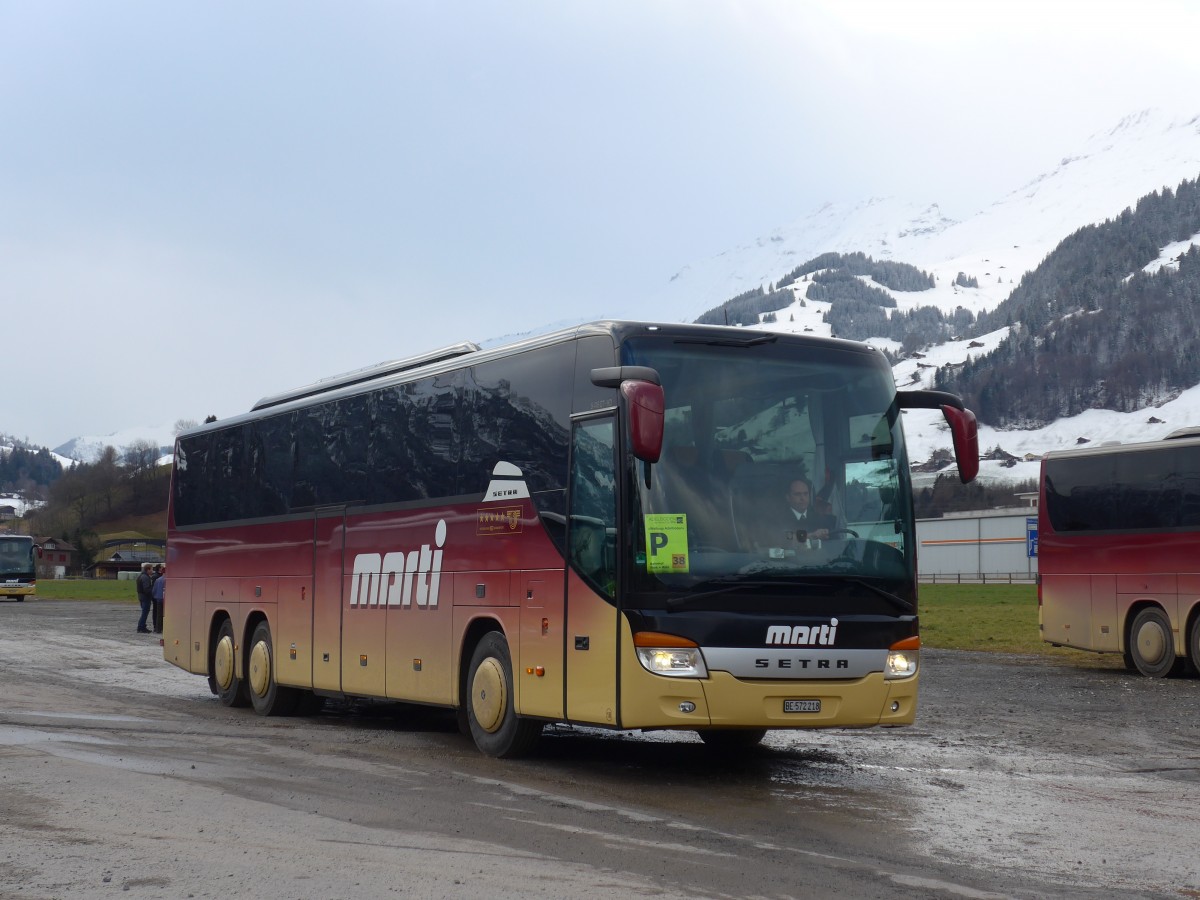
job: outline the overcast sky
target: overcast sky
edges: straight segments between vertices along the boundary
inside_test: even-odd
[[[1047,170],[1096,132],[1145,107],[1200,114],[1200,5],[1189,2],[839,2],[679,0],[352,2],[72,2],[0,0],[0,307],[4,312],[5,390],[0,406],[0,431],[54,447],[72,437],[245,411],[258,398],[329,375],[467,339],[481,341],[569,318],[652,311],[652,299],[674,272],[806,215],[824,202],[888,195],[941,204],[944,213],[961,219]]]

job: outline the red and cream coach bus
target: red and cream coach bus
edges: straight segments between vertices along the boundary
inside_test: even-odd
[[[915,719],[919,654],[913,509],[901,420],[904,407],[940,408],[953,429],[963,479],[972,479],[979,463],[974,418],[953,395],[929,391],[897,392],[885,357],[863,344],[729,328],[609,322],[584,326],[494,350],[462,345],[265,398],[246,414],[179,435],[169,514],[169,591],[164,646],[167,661],[204,676],[225,705],[251,704],[262,715],[287,714],[312,696],[388,699],[449,707],[485,754],[506,757],[529,751],[546,723],[565,722],[619,729],[695,729],[710,744],[750,745],[771,728],[902,725]],[[792,479],[810,478],[837,522],[821,539],[796,526],[766,527]]]
[[[1153,678],[1182,672],[1189,658],[1193,668],[1200,669],[1200,437],[1186,434],[1162,441],[1048,453],[1042,462],[1038,540],[1039,578],[1039,619],[1043,640],[1057,646],[1123,654],[1127,666]]]

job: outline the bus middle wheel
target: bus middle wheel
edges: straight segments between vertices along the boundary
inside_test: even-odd
[[[1149,607],[1142,610],[1135,616],[1130,630],[1129,651],[1135,666],[1142,675],[1149,677],[1167,677],[1177,670],[1182,660],[1177,659],[1174,647],[1174,641],[1169,619],[1164,611],[1157,607]]]
[[[236,675],[236,657],[237,651],[232,622],[227,618],[222,620],[212,652],[211,683],[220,702],[227,707],[240,707],[248,704],[247,691],[243,680]]]
[[[1188,652],[1191,665],[1195,674],[1200,675],[1200,615],[1198,615],[1192,623],[1189,634],[1188,645]]]

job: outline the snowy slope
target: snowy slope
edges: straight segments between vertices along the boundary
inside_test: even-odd
[[[105,435],[76,437],[54,449],[55,453],[72,461],[93,462],[98,459],[106,446],[113,446],[120,455],[127,448],[139,441],[147,441],[167,453],[173,452],[175,437],[175,427],[173,423],[168,425],[146,426],[136,426]]]
[[[4,438],[0,437],[0,455],[6,455],[12,450],[14,445],[11,438]],[[51,451],[51,456],[61,465],[65,468],[73,464],[73,459],[53,451]],[[29,445],[23,442],[19,443],[26,449],[35,452],[42,448]]]
[[[889,291],[901,312],[917,306],[934,306],[946,313],[961,305],[975,313],[995,307],[1063,239],[1081,227],[1115,217],[1145,194],[1200,176],[1200,116],[1181,122],[1151,110],[1125,118],[1115,128],[1092,137],[1080,151],[1061,160],[1054,168],[961,223],[944,218],[937,206],[914,207],[895,200],[877,199],[849,207],[828,206],[762,239],[679,271],[658,303],[646,307],[663,320],[688,321],[744,291],[773,284],[800,264],[824,252],[863,252],[876,258],[909,263],[936,276],[936,289],[914,293]],[[1081,445],[1159,439],[1177,428],[1200,423],[1200,385],[1169,404],[1125,415],[1096,409],[1036,431],[1001,431],[982,425],[979,445],[984,453],[996,447],[1021,458]],[[894,373],[899,387],[929,387],[937,367],[960,363],[993,349],[1008,332],[1005,328],[977,340],[948,343],[895,366]],[[913,410],[904,417],[912,461],[926,461],[936,449],[950,447],[949,435],[938,413]],[[775,313],[777,322],[758,325],[762,329],[830,335],[830,328],[820,320],[830,304],[799,300]],[[1037,461],[1022,462],[1010,468],[986,459],[981,465],[981,479],[1013,481],[1038,477]],[[1148,272],[1170,264],[1200,236],[1164,247],[1158,260],[1145,267]],[[959,272],[978,279],[979,288],[961,288],[952,283]],[[896,352],[894,341],[875,339],[868,342]],[[801,298],[807,284],[796,285],[793,294]]]
[[[1200,115],[1184,122],[1149,109],[1126,118],[1111,130],[1092,136],[1082,149],[1061,159],[1055,167],[960,223],[945,218],[937,205],[917,205],[894,199],[874,199],[855,205],[828,205],[759,239],[680,270],[654,300],[642,307],[642,314],[669,321],[687,321],[745,291],[774,283],[800,264],[824,252],[863,252],[876,258],[906,262],[936,275],[939,285],[949,285],[960,271],[979,280],[980,289],[955,295],[949,309],[960,303],[973,312],[989,309],[1008,296],[1025,272],[1035,268],[1061,240],[1083,226],[1115,217],[1145,194],[1200,176]],[[929,305],[942,305],[948,298],[942,296]]]

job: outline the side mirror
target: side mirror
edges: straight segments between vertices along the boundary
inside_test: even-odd
[[[966,408],[959,396],[947,392],[931,390],[914,390],[910,391],[897,391],[897,402],[901,409],[923,408],[940,409],[950,428],[960,481],[965,484],[974,480],[978,473],[979,461],[977,422],[974,413]]]
[[[41,545],[33,544],[33,552],[35,552],[38,559],[41,559],[43,555],[43,550]]]
[[[661,455],[664,434],[665,400],[658,373],[653,368],[641,366],[616,366],[591,369],[591,382],[597,386],[618,388],[626,400],[632,449],[635,457],[649,463],[657,463]]]
[[[631,381],[623,381],[619,389],[626,400],[631,444],[635,457],[650,463],[657,463],[660,459],[664,436],[665,398],[662,386],[645,381]]]
[[[942,405],[941,410],[950,428],[960,480],[964,484],[973,481],[978,474],[979,464],[979,455],[977,423],[974,413],[968,409]]]

